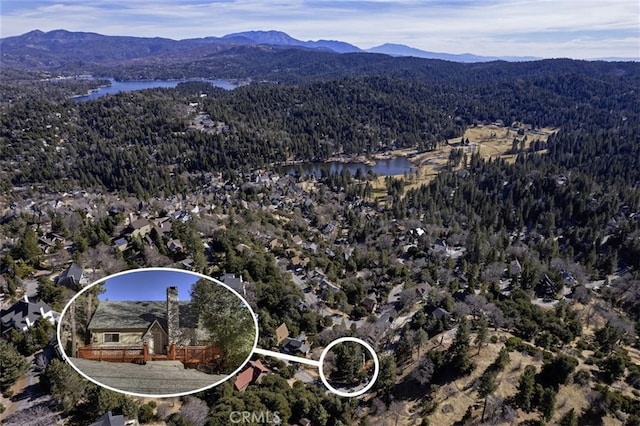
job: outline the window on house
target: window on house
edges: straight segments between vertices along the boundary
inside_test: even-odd
[[[119,342],[119,333],[104,333],[104,342],[107,343],[112,343]]]

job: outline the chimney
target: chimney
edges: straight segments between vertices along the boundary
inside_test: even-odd
[[[167,326],[168,344],[177,343],[178,338],[179,334],[179,316],[178,293],[178,288],[174,286],[167,288]]]

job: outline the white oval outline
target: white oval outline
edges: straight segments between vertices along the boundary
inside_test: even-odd
[[[319,365],[318,367],[321,380],[330,392],[342,397],[355,397],[364,394],[372,388],[378,378],[380,366],[378,357],[373,347],[363,340],[355,337],[342,337],[331,342],[322,352],[319,359]],[[374,373],[368,384],[362,389],[352,392],[347,392],[339,391],[329,384],[323,370],[324,359],[332,347],[343,342],[352,342],[360,344],[366,348],[371,353],[374,363]]]
[[[161,267],[151,267],[147,268],[138,268],[122,271],[97,280],[86,286],[75,295],[67,304],[60,315],[60,319],[57,326],[57,339],[60,350],[65,362],[86,379],[106,389],[124,394],[138,397],[157,398],[166,398],[190,395],[199,392],[210,389],[221,384],[234,376],[245,367],[253,355],[258,343],[259,331],[257,316],[245,298],[232,288],[218,280],[209,276],[200,273],[177,268]],[[253,346],[247,357],[236,370],[229,374],[223,379],[204,387],[184,392],[172,394],[162,394],[158,395],[150,394],[145,394],[125,391],[106,385],[95,380],[84,373],[71,361],[67,355],[61,340],[61,334],[62,320],[72,302],[84,292],[96,285],[114,277],[141,271],[168,271],[186,273],[210,280],[219,285],[223,286],[237,296],[247,307],[253,319],[255,327],[255,337]]]

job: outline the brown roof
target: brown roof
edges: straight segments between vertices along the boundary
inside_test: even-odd
[[[289,331],[285,323],[283,323],[278,327],[277,327],[275,331],[276,337],[276,342],[278,345],[283,341],[289,336]]]
[[[250,361],[250,367],[248,368],[238,375],[234,383],[235,388],[241,392],[247,389],[249,384],[258,382],[262,374],[270,373],[270,370],[265,366],[259,361]]]
[[[256,360],[258,361],[250,361],[250,365],[255,368],[264,373],[266,373],[270,372],[269,368],[268,368],[262,364],[260,360]]]
[[[252,381],[254,376],[255,368],[250,367],[238,375],[234,383],[235,388],[240,391],[244,391]]]

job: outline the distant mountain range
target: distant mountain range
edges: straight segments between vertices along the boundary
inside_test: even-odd
[[[237,43],[258,44],[285,46],[295,46],[316,49],[324,49],[340,53],[349,53],[360,52],[377,53],[401,57],[414,57],[430,59],[436,59],[467,63],[497,61],[495,60],[516,61],[529,61],[541,59],[534,57],[494,57],[480,56],[468,53],[464,54],[452,54],[420,50],[406,45],[388,43],[368,49],[364,50],[354,45],[345,42],[332,40],[302,41],[291,37],[286,33],[278,31],[250,31],[231,34],[222,37],[222,39],[232,40]]]
[[[286,33],[278,31],[250,31],[230,34],[221,37],[222,40],[227,40],[239,44],[259,44],[283,46],[292,46],[316,49],[323,49],[339,53],[352,53],[362,51],[358,47],[345,42],[330,40],[306,41],[302,41],[291,37]]]
[[[541,58],[526,56],[521,57],[517,56],[492,57],[486,56],[481,56],[468,53],[460,54],[454,54],[426,51],[414,48],[401,44],[386,43],[366,50],[368,52],[386,54],[392,56],[408,56],[431,59],[437,59],[450,61],[467,63],[486,62],[500,60],[513,62],[524,61],[532,61],[541,59]]]
[[[532,57],[489,57],[470,54],[452,54],[426,51],[399,44],[385,44],[365,50],[345,42],[334,40],[303,41],[296,39],[281,31],[249,31],[230,34],[219,37],[209,37],[178,40],[156,37],[152,38],[119,36],[108,36],[95,33],[60,30],[45,32],[35,30],[22,35],[0,39],[0,45],[5,54],[2,61],[8,60],[7,56],[21,55],[26,59],[40,57],[57,62],[61,55],[66,56],[86,57],[89,61],[101,60],[126,60],[194,49],[207,45],[229,46],[262,45],[293,47],[328,51],[338,53],[352,53],[363,52],[384,54],[392,56],[437,59],[459,62],[485,62],[498,60],[513,61],[526,61],[540,59]],[[93,53],[76,51],[85,49],[86,43],[91,43]],[[56,58],[46,58],[50,56],[56,56]],[[109,52],[102,52],[105,48]]]
[[[87,32],[71,32],[64,30],[57,30],[46,32],[35,30],[19,36],[8,37],[0,39],[1,60],[4,67],[39,69],[85,68],[89,65],[115,65],[135,61],[148,63],[165,64],[185,60],[196,61],[224,54],[233,55],[233,49],[249,48],[259,50],[272,49],[299,49],[316,52],[347,54],[382,54],[394,57],[407,57],[442,60],[461,63],[480,63],[496,61],[522,62],[541,59],[528,56],[518,57],[511,56],[499,57],[480,56],[468,53],[462,54],[454,54],[425,51],[400,44],[385,44],[365,50],[345,42],[333,40],[302,41],[294,38],[283,32],[277,31],[249,31],[230,34],[220,37],[208,37],[178,40],[156,37],[152,38],[120,36],[109,36]],[[606,60],[637,60],[639,59],[608,58]]]

